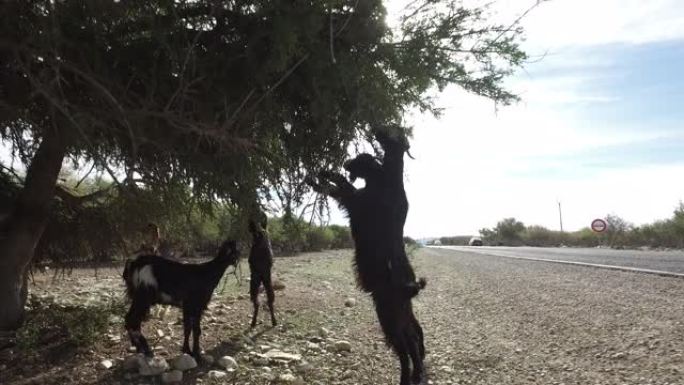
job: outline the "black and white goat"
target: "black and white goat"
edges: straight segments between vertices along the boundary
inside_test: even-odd
[[[138,351],[150,356],[152,352],[141,330],[141,324],[148,315],[151,307],[156,304],[166,304],[182,308],[184,332],[184,341],[181,352],[191,354],[199,360],[201,351],[199,341],[201,333],[200,323],[202,315],[211,299],[214,290],[229,265],[239,258],[236,241],[225,241],[220,247],[216,257],[207,262],[199,264],[187,264],[153,255],[142,255],[132,260],[127,261],[123,274],[128,296],[132,302],[125,319],[125,325],[132,343]],[[193,335],[193,349],[190,351],[189,338],[191,331]]]
[[[252,244],[248,261],[250,269],[250,298],[253,304],[253,314],[251,324],[251,328],[256,326],[259,307],[259,288],[263,284],[267,297],[268,305],[270,313],[272,326],[276,326],[277,322],[274,313],[274,304],[275,296],[272,281],[271,272],[273,264],[273,254],[271,244],[267,232],[267,220],[265,215],[262,213],[259,223],[250,219],[249,226],[249,230],[252,235]]]
[[[372,296],[380,325],[388,343],[399,357],[401,368],[401,385],[418,384],[425,381],[423,331],[413,312],[411,300],[425,285],[425,279],[417,280],[404,248],[403,237],[403,228],[408,210],[408,205],[403,182],[403,157],[408,148],[407,140],[402,134],[396,139],[383,132],[377,132],[376,138],[384,150],[382,162],[369,154],[361,154],[344,164],[352,182],[358,177],[366,181],[365,188],[357,189],[341,174],[330,172],[321,172],[316,179],[310,178],[306,181],[318,192],[333,197],[347,213],[355,246],[355,262],[358,286]]]

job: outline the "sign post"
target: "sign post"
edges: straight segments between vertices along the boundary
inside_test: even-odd
[[[591,229],[595,232],[600,233],[605,232],[608,226],[606,221],[602,219],[598,218],[594,219],[591,223]]]
[[[603,219],[597,218],[598,219],[594,219],[591,223],[591,228],[597,235],[599,246],[601,246],[601,240],[604,238],[600,235],[603,233],[607,230],[608,226],[607,222]]]

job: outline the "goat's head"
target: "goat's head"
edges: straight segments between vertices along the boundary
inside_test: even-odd
[[[353,159],[346,161],[343,166],[345,170],[349,172],[349,177],[352,182],[354,182],[356,178],[361,178],[367,180],[376,176],[382,172],[382,165],[375,157],[367,153],[361,153]]]
[[[240,257],[240,253],[237,246],[237,242],[234,240],[225,240],[221,245],[218,252],[218,258],[229,261],[231,265],[236,264]]]
[[[248,227],[249,231],[252,235],[253,239],[253,241],[255,244],[262,240],[265,236],[266,229],[261,227],[256,221],[250,219]]]

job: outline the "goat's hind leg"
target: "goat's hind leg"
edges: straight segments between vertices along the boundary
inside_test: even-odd
[[[422,342],[420,337],[412,325],[409,325],[409,329],[404,335],[405,344],[411,359],[412,367],[411,380],[413,384],[423,384],[425,381],[425,373],[423,361],[421,346]]]
[[[153,355],[148,343],[141,331],[142,320],[144,319],[149,311],[151,305],[143,302],[134,300],[132,303],[130,308],[125,317],[125,326],[131,342],[136,348],[137,352],[144,354],[151,357]]]
[[[401,370],[400,377],[400,385],[411,385],[411,374],[409,356],[409,349],[406,340],[402,334],[393,336],[392,344],[394,345],[395,351],[400,361]]]
[[[272,285],[272,281],[270,273],[265,277],[264,282],[264,287],[267,295],[268,305],[270,313],[272,326],[276,326],[277,322],[274,313],[274,308],[275,294]]]
[[[190,335],[192,331],[193,327],[193,318],[187,308],[183,308],[183,320],[184,340],[181,351],[186,354],[192,355],[192,352],[190,348],[189,341]]]
[[[251,274],[250,285],[250,298],[253,305],[253,314],[250,326],[252,329],[256,326],[259,308],[259,298],[258,300],[259,291],[258,291],[261,284],[261,277],[257,274]]]
[[[201,359],[200,336],[201,336],[201,313],[192,317],[193,325],[192,334],[193,332],[193,347],[192,356],[199,362]]]

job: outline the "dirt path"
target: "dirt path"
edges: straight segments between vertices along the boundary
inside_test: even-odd
[[[416,312],[425,329],[431,384],[566,384],[640,384],[647,385],[684,384],[684,284],[681,280],[568,266],[510,260],[447,250],[422,249],[414,259],[418,274],[428,278],[428,287],[415,301]],[[218,293],[203,323],[203,345],[207,353],[216,358],[226,355],[234,356],[240,366],[236,377],[227,383],[271,384],[279,382],[278,378],[289,373],[306,384],[392,384],[398,381],[398,362],[384,346],[370,301],[355,289],[348,251],[336,251],[276,260],[275,272],[286,288],[277,293],[277,315],[282,324],[275,329],[268,326],[266,311],[262,313],[262,322],[253,332],[247,329],[252,307],[247,298],[248,285],[236,286],[231,275],[225,292]],[[65,355],[55,361],[46,360],[44,355],[0,357],[0,384],[90,384],[159,383],[123,371],[120,360],[130,355],[121,322],[114,317],[107,333],[90,348]],[[35,295],[89,303],[119,295],[123,289],[114,270],[105,279],[80,272],[69,281],[51,286],[43,279],[31,290]],[[179,349],[181,329],[175,309],[162,317],[153,317],[145,325],[145,334],[153,337],[159,329],[164,336],[152,338],[159,355],[173,358]],[[298,362],[261,362],[259,354],[275,349],[302,355]],[[217,367],[206,364],[187,373],[184,384],[207,383],[206,373]],[[342,339],[351,342],[351,352],[337,352],[333,345]],[[101,359],[112,359],[115,364],[110,370],[99,367]],[[355,306],[345,307],[346,298],[356,298]]]

